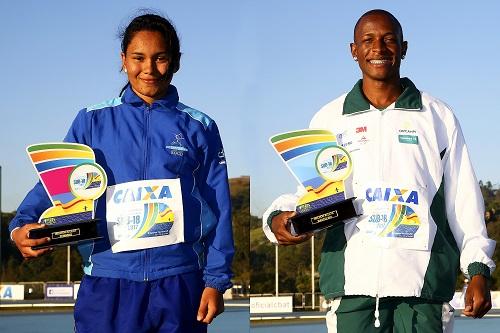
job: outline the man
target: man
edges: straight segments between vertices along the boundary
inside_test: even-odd
[[[492,307],[488,282],[495,265],[491,258],[495,245],[487,236],[484,220],[484,206],[480,190],[472,168],[459,124],[448,106],[425,92],[420,92],[408,78],[400,78],[400,63],[407,53],[408,45],[404,40],[401,25],[393,15],[383,10],[372,10],[361,16],[354,29],[354,42],[350,45],[353,59],[358,62],[363,77],[351,91],[323,107],[312,119],[310,128],[327,128],[337,135],[337,142],[350,152],[353,164],[353,173],[346,183],[352,196],[357,197],[363,209],[363,215],[354,221],[342,223],[328,230],[324,242],[319,269],[321,291],[331,302],[331,309],[327,315],[328,332],[441,332],[452,330],[453,309],[447,304],[453,296],[458,266],[471,279],[466,295],[464,314],[476,318],[482,316]],[[286,195],[276,199],[263,216],[263,228],[269,239],[283,245],[297,244],[307,240],[311,235],[293,236],[290,231],[288,218],[293,217],[298,195]]]

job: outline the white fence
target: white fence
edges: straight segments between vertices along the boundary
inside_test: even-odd
[[[0,285],[0,300],[5,301],[33,300],[38,299],[55,300],[59,299],[72,300],[76,299],[76,297],[80,283],[72,283],[68,284],[65,282],[37,282],[15,283],[3,282]]]
[[[311,310],[328,311],[328,303],[320,293],[315,293],[315,306],[313,309],[312,302],[312,293],[280,293],[279,295],[280,297],[285,296],[291,297],[293,301],[293,309],[296,311],[306,311]],[[464,309],[464,291],[456,292],[450,304],[456,309]],[[491,291],[492,303],[492,309],[500,309],[500,291]],[[265,298],[276,297],[272,294],[251,294],[250,296],[254,303],[261,298]]]
[[[465,307],[464,304],[465,293],[466,289],[464,288],[465,289],[461,292],[455,292],[455,294],[453,298],[450,302],[451,305],[456,309],[462,309]],[[492,309],[500,309],[500,291],[492,291],[491,293],[492,305]]]

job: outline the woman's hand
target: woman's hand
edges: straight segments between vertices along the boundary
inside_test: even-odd
[[[213,288],[209,287],[205,287],[204,291],[203,291],[197,316],[197,320],[207,324],[210,324],[215,317],[220,314],[224,311],[224,307],[223,294]]]
[[[52,248],[47,248],[36,250],[31,249],[32,246],[40,245],[48,242],[51,238],[29,239],[28,237],[29,231],[33,229],[44,228],[45,226],[44,224],[34,223],[30,223],[16,229],[12,233],[12,239],[24,258],[29,259],[38,257],[52,250]]]

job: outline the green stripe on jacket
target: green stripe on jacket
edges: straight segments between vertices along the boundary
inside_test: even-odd
[[[344,272],[345,258],[345,251],[347,244],[347,242],[344,231],[344,223],[340,223],[326,231],[326,236],[323,245],[319,267],[320,281],[320,288],[326,299],[330,299],[344,295],[345,276]]]
[[[423,298],[442,301],[447,301],[451,300],[454,294],[456,281],[459,270],[459,264],[460,252],[450,228],[447,219],[444,192],[444,175],[441,184],[437,192],[432,201],[430,208],[430,213],[437,226],[437,230],[435,235],[430,257],[425,276],[421,296]]]

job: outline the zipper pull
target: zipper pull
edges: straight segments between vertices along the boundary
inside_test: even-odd
[[[378,328],[380,327],[379,312],[379,297],[377,293],[376,298],[375,310],[374,315],[375,319],[374,323],[374,327]]]

